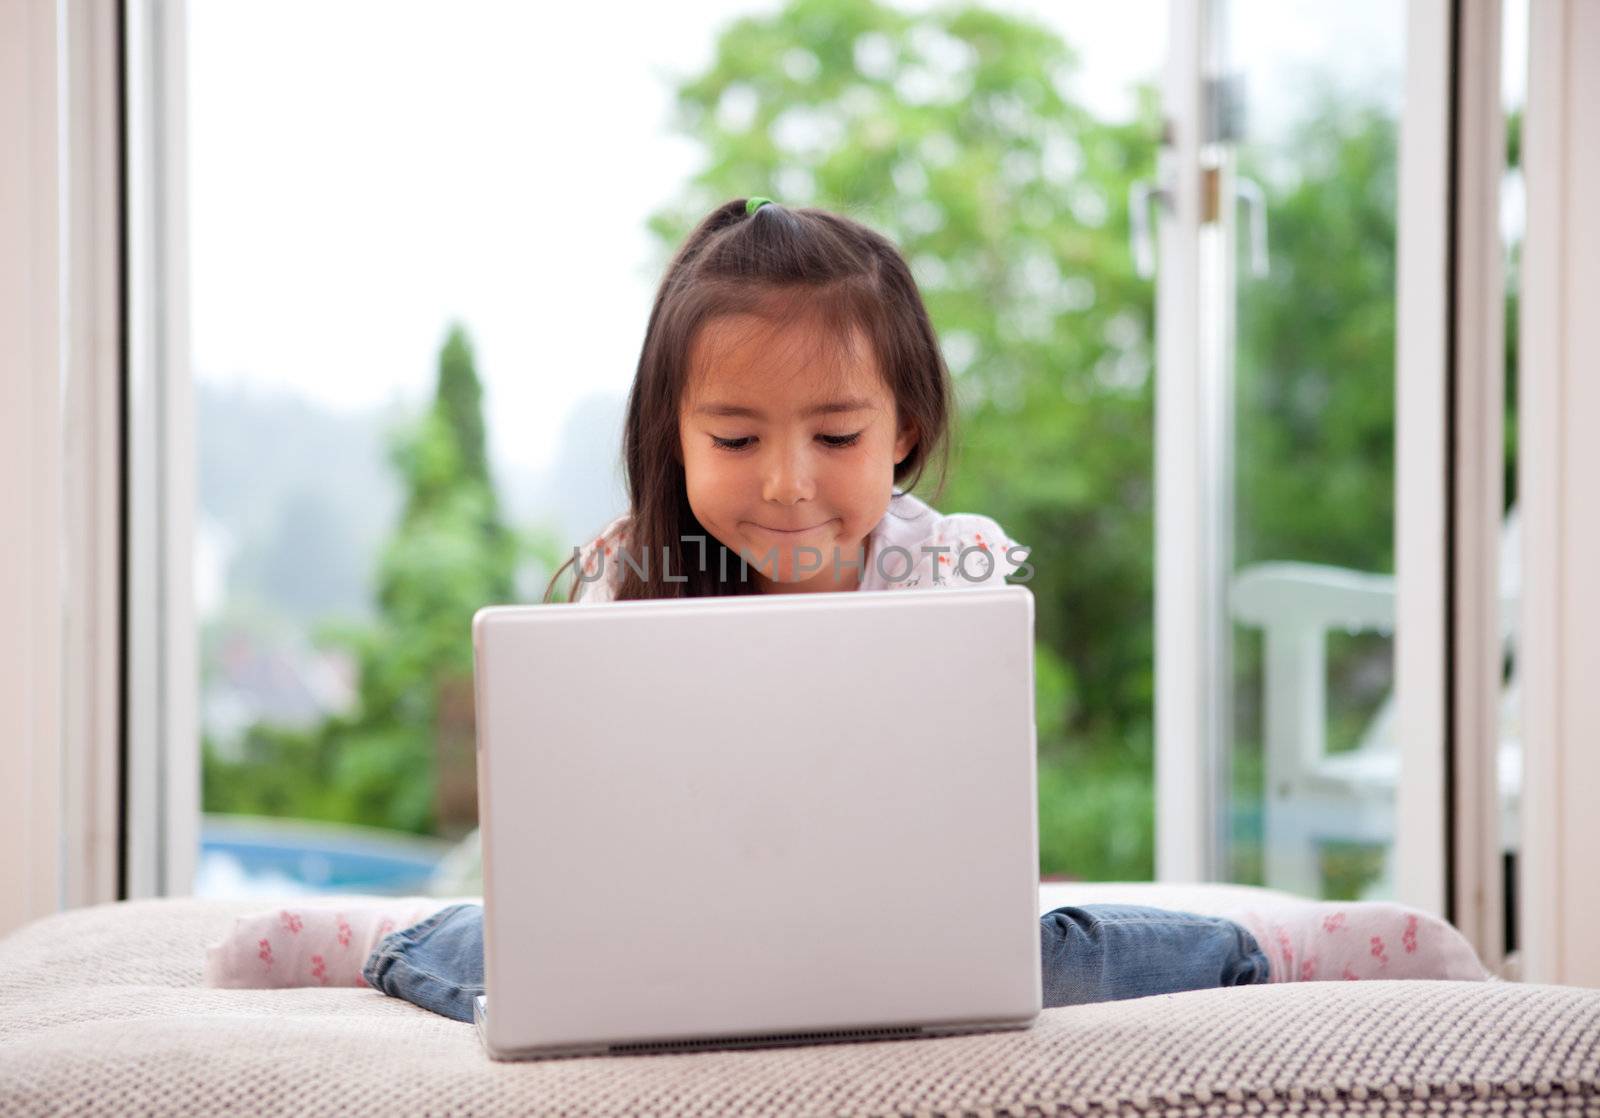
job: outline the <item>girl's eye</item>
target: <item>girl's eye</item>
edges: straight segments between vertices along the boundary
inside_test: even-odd
[[[859,439],[861,432],[857,432],[853,434],[839,436],[821,435],[817,437],[831,448],[841,449],[854,445]],[[753,437],[745,437],[734,439],[723,439],[712,435],[713,443],[717,448],[732,451],[743,450],[754,441]]]

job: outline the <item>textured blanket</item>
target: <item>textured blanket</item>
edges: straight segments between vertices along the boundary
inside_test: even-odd
[[[906,1114],[1125,1114],[1182,1116],[1299,1113],[1529,1113],[1600,1116],[1600,990],[1493,982],[1317,982],[1229,988],[1050,1010],[1028,1031],[754,1050],[502,1063],[487,1060],[473,1029],[368,989],[215,990],[200,985],[203,946],[222,936],[236,914],[271,906],[258,902],[166,900],[105,905],[46,917],[0,940],[0,1114],[95,1113],[342,1115],[445,1114]],[[1047,889],[1045,905],[1120,900],[1207,912],[1259,893],[1216,887],[1074,885]]]

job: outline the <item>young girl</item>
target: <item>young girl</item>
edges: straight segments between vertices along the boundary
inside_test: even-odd
[[[723,204],[702,221],[673,259],[656,296],[627,408],[623,442],[631,508],[557,571],[544,595],[548,603],[563,572],[572,567],[571,598],[579,604],[613,600],[997,585],[1022,568],[1028,553],[989,518],[974,514],[942,515],[908,492],[937,457],[942,483],[952,405],[951,384],[927,313],[903,258],[887,239],[842,216],[753,198]],[[1468,942],[1444,920],[1396,903],[1303,902],[1211,916],[1139,906],[1100,904],[1057,908],[1040,919],[1044,1005],[1055,1006],[1266,981],[1377,978],[1484,979],[1487,975]],[[207,954],[206,981],[215,986],[368,985],[456,1020],[471,1021],[473,996],[483,991],[482,908],[478,903],[413,897],[340,908],[323,904],[246,916]]]

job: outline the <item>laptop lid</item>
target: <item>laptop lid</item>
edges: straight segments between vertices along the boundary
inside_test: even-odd
[[[856,1032],[877,1035],[1028,1024],[1041,1009],[1033,672],[1033,595],[1023,586],[484,608],[474,618],[480,827],[484,853],[486,1016],[483,1041],[499,1057]]]

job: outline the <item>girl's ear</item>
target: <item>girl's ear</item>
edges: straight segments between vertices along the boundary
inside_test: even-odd
[[[916,429],[913,424],[907,423],[900,430],[894,449],[894,463],[899,466],[917,445]]]

